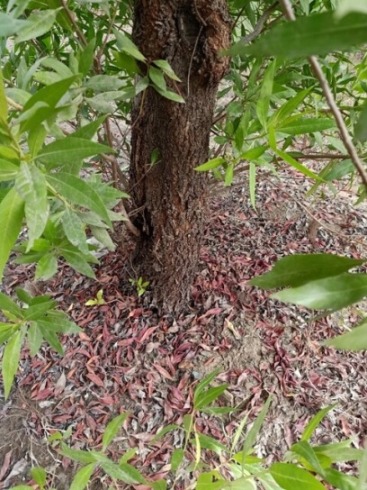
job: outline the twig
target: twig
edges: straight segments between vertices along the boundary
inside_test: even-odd
[[[354,145],[339,108],[332,93],[331,89],[316,56],[310,56],[308,59],[316,77],[319,81],[325,97],[339,129],[341,138],[346,149],[355,167],[358,172],[365,187],[367,190],[367,173]],[[285,17],[290,21],[294,21],[296,19],[293,8],[289,0],[279,0],[283,9]]]
[[[266,22],[272,13],[276,8],[278,4],[278,1],[275,1],[269,8],[265,10],[261,17],[259,19],[252,32],[245,36],[241,38],[241,43],[246,44],[247,44],[251,42],[260,35],[263,29]]]

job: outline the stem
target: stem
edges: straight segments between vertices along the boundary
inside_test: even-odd
[[[321,87],[327,102],[333,115],[340,132],[340,136],[347,151],[355,167],[359,174],[364,185],[367,191],[367,173],[354,145],[351,137],[345,123],[341,112],[336,102],[331,89],[316,56],[310,56],[308,59],[316,77],[319,81]],[[293,8],[289,0],[279,0],[283,9],[285,17],[290,21],[294,21],[296,19]]]

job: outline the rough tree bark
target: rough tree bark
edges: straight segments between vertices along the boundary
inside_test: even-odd
[[[177,312],[185,304],[193,277],[197,267],[206,211],[206,175],[195,172],[194,168],[208,159],[209,137],[218,85],[228,67],[229,60],[218,53],[229,46],[231,25],[226,0],[135,0],[133,39],[149,63],[158,59],[166,59],[182,81],[169,83],[170,89],[180,94],[185,100],[185,104],[171,102],[160,95],[150,87],[135,100],[133,112],[131,166],[130,168],[131,193],[137,213],[134,217],[134,223],[141,233],[137,243],[134,266],[138,275],[151,282],[156,302],[172,312]],[[158,152],[158,163],[151,165],[152,151]]]

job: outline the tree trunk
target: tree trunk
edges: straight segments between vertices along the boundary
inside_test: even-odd
[[[155,60],[164,59],[168,61],[181,81],[177,82],[167,80],[168,88],[185,98],[185,104],[173,102],[161,96],[153,88],[149,88],[136,98],[133,111],[131,167],[130,166],[131,194],[135,208],[134,223],[141,232],[137,245],[134,263],[137,275],[151,282],[156,302],[172,312],[178,312],[187,299],[193,277],[197,267],[206,211],[206,176],[195,171],[195,167],[208,160],[209,140],[218,85],[228,67],[229,59],[218,54],[229,46],[231,25],[225,0],[136,0],[133,33],[133,40],[147,59],[148,65]],[[157,161],[152,164],[152,155],[157,155]]]

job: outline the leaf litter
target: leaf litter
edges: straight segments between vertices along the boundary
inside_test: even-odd
[[[344,325],[355,325],[365,304],[322,318],[302,308],[283,304],[269,298],[268,292],[248,286],[249,279],[268,270],[277,258],[294,253],[329,252],[344,254],[356,258],[366,256],[366,206],[354,208],[348,192],[314,203],[311,199],[303,200],[309,185],[303,178],[287,167],[279,181],[260,169],[261,180],[257,185],[257,210],[251,207],[245,182],[237,183],[231,191],[211,199],[209,222],[201,252],[199,269],[191,291],[191,300],[186,312],[178,317],[160,315],[152,305],[149,290],[140,300],[128,280],[126,263],[132,246],[127,243],[120,255],[110,252],[103,257],[95,281],[80,276],[64,265],[55,279],[41,286],[44,293],[50,294],[83,330],[81,334],[63,338],[65,356],[61,356],[45,345],[34,359],[24,348],[16,389],[9,401],[0,404],[2,412],[0,458],[0,490],[19,461],[44,463],[55,472],[55,462],[72,475],[70,462],[53,453],[53,464],[42,455],[30,457],[32,444],[24,441],[40,441],[57,431],[71,430],[70,444],[75,448],[97,448],[101,445],[104,428],[114,415],[126,410],[131,415],[111,449],[112,456],[116,456],[133,447],[138,449],[133,461],[146,475],[158,479],[169,473],[171,453],[174,447],[182,447],[184,437],[177,430],[156,443],[153,439],[155,434],[167,424],[180,423],[192,407],[194,385],[207,373],[219,367],[222,372],[218,379],[229,384],[221,403],[236,405],[238,410],[223,422],[224,431],[215,419],[202,414],[197,418],[197,427],[228,446],[242,418],[248,413],[250,422],[259,413],[270,392],[273,396],[273,402],[256,447],[258,456],[267,456],[269,461],[277,460],[300,435],[311,416],[324,406],[335,403],[337,407],[325,418],[315,436],[317,442],[327,443],[349,438],[361,445],[367,436],[367,365],[365,353],[343,353],[322,346],[320,342],[344,331]],[[11,264],[8,269],[5,284],[7,291],[28,281],[32,271],[30,267]],[[15,409],[23,422],[15,429],[23,435],[21,445],[6,437],[6,424]],[[85,304],[102,289],[105,304],[92,307]],[[108,488],[109,482],[97,474],[95,488]],[[190,475],[181,474],[179,489],[190,483]],[[68,488],[68,483],[57,474],[56,488]]]

